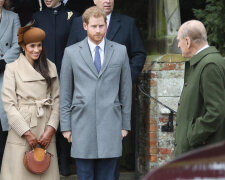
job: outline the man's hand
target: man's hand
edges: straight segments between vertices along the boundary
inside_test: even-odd
[[[122,137],[122,139],[127,136],[128,132],[127,130],[123,130],[121,131]]]
[[[27,131],[23,134],[31,149],[35,148],[38,143],[37,139],[33,133],[29,130]]]
[[[54,136],[55,130],[52,126],[48,125],[43,133],[38,141],[38,142],[43,148],[44,146],[44,150],[45,148],[46,150],[49,145],[51,141],[53,134]]]
[[[70,131],[66,131],[62,132],[62,135],[65,136],[63,137],[67,139],[69,143],[72,143],[72,132]]]

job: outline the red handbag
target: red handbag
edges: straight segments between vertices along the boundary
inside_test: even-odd
[[[42,174],[47,171],[50,165],[52,155],[44,149],[42,148],[34,148],[33,150],[25,152],[24,159],[24,165],[26,168],[26,169],[35,174]]]

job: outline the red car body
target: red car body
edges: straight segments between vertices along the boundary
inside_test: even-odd
[[[160,167],[148,173],[142,180],[225,180],[225,141],[218,143],[187,153]]]

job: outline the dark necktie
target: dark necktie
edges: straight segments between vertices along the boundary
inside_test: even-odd
[[[96,68],[99,74],[101,67],[101,59],[99,51],[99,48],[101,47],[97,46],[96,46],[95,50],[95,54],[94,63]]]

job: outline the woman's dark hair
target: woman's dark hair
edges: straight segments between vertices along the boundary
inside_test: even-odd
[[[46,56],[46,51],[45,53],[44,47],[42,47],[42,51],[38,60],[34,61],[34,69],[42,75],[45,79],[47,83],[48,87],[48,90],[51,86],[51,79],[49,75],[49,69]]]
[[[9,0],[5,0],[4,4],[3,5],[4,8],[8,10],[9,10],[10,4]]]

